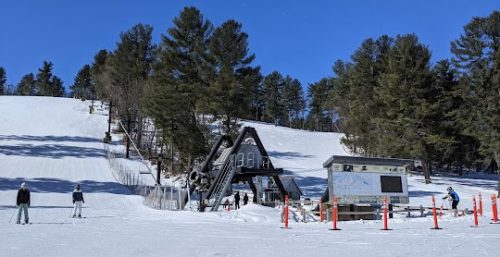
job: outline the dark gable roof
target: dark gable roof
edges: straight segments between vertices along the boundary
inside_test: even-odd
[[[399,166],[403,166],[413,164],[414,161],[410,159],[383,158],[373,157],[368,157],[346,156],[342,156],[334,155],[328,159],[324,164],[323,162],[323,167],[325,168],[329,167],[332,163],[345,164],[364,165]]]

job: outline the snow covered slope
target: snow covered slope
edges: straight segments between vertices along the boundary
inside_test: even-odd
[[[485,199],[486,217],[480,219],[480,228],[471,228],[472,216],[456,218],[446,215],[440,221],[443,231],[430,230],[433,218],[409,218],[399,217],[390,220],[391,231],[380,231],[381,221],[340,222],[341,231],[328,231],[332,224],[298,223],[291,219],[290,230],[281,229],[280,210],[250,204],[237,211],[210,213],[157,211],[143,206],[141,197],[134,195],[115,180],[105,158],[103,145],[100,141],[107,127],[104,113],[88,114],[88,102],[71,99],[44,97],[22,97],[0,96],[0,257],[21,256],[251,256],[372,256],[499,256],[500,225],[489,225],[490,203]],[[251,123],[258,131],[276,166],[285,168],[289,173],[301,176],[300,181],[314,193],[316,188],[325,186],[326,173],[321,170],[321,165],[330,155],[346,153],[338,143],[339,136],[335,134],[304,132],[257,123]],[[432,195],[441,196],[448,184],[456,188],[462,199],[461,206],[471,208],[471,195],[480,191],[486,196],[494,192],[495,180],[469,178],[437,177],[431,185],[423,185],[421,176],[413,176],[409,178],[412,204],[424,204],[428,206]],[[20,184],[26,180],[33,196],[29,217],[33,225],[15,225],[15,196]],[[71,208],[71,192],[75,183],[80,183],[85,194],[84,219],[69,219]]]

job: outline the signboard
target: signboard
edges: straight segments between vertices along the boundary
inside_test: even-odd
[[[408,203],[408,187],[406,175],[402,174],[375,173],[371,172],[338,172],[330,171],[331,173],[329,177],[329,191],[339,198],[339,203],[350,203],[348,204],[365,203],[369,204],[382,202],[384,196],[388,196],[391,203]],[[333,197],[331,193],[329,197]]]

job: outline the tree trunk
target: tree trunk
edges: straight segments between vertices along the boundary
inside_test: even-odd
[[[424,160],[424,173],[425,183],[427,184],[431,183],[430,173],[431,173],[432,166],[431,161],[427,160]]]

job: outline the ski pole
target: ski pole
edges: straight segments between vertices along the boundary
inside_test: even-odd
[[[11,221],[16,211],[16,210],[15,208],[9,220],[9,223],[11,223]]]

